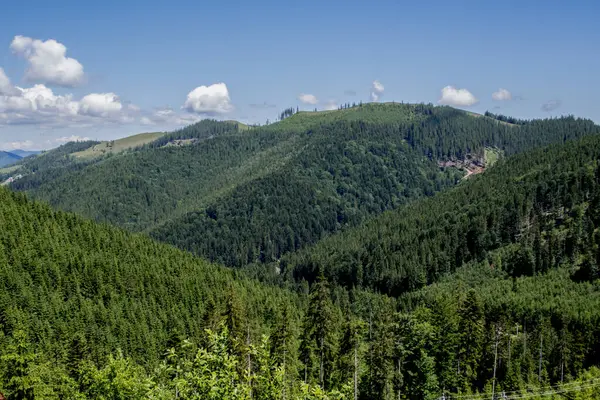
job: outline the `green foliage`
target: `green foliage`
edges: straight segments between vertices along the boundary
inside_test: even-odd
[[[327,283],[324,279],[320,279],[312,288],[308,307],[303,324],[303,329],[300,347],[300,354],[304,369],[304,382],[318,383],[321,388],[329,388],[332,384],[337,345],[337,338],[335,335],[335,322],[329,289]]]
[[[489,257],[490,264],[515,276],[535,274],[569,261],[578,267],[585,255],[582,275],[595,277],[597,248],[593,233],[598,226],[594,222],[597,208],[593,207],[600,192],[597,175],[598,168],[596,160],[600,157],[600,140],[596,136],[531,152],[502,160],[491,170],[433,198],[413,203],[375,218],[357,227],[322,240],[317,245],[284,257],[280,264],[287,278],[314,280],[319,269],[331,281],[346,287],[363,286],[394,295],[420,288],[471,261],[480,261]]]
[[[0,359],[2,362],[6,384],[7,395],[12,399],[21,400],[30,399],[34,399],[34,380],[32,375],[30,369],[35,359],[35,355],[28,342],[26,332],[18,330],[14,332],[13,340],[9,342],[6,353],[2,355]]]
[[[272,262],[291,252],[315,243],[327,235],[360,223],[371,216],[396,208],[412,200],[433,194],[456,183],[462,174],[454,168],[439,169],[437,161],[471,158],[483,160],[485,148],[495,148],[509,155],[537,146],[574,139],[598,132],[598,127],[589,121],[572,118],[532,121],[516,126],[501,125],[491,118],[479,118],[449,107],[388,103],[347,107],[337,111],[313,113],[287,111],[280,123],[242,130],[237,123],[206,120],[164,136],[136,150],[87,162],[68,162],[60,168],[39,169],[12,184],[13,189],[22,190],[63,210],[73,211],[95,220],[113,223],[131,230],[148,232],[155,238],[230,266]]]
[[[244,271],[231,271],[145,237],[86,220],[25,199],[24,195],[0,189],[0,389],[8,398],[294,399],[436,399],[442,395],[463,395],[504,391],[534,396],[563,389],[574,396],[598,397],[589,383],[598,376],[600,353],[600,289],[598,285],[600,230],[600,139],[595,136],[569,141],[597,131],[588,122],[570,118],[509,124],[447,108],[422,105],[387,104],[344,107],[337,112],[294,113],[289,109],[281,123],[241,131],[239,124],[205,121],[130,152],[83,163],[57,156],[54,172],[39,171],[21,183],[61,201],[69,198],[79,208],[93,192],[89,215],[122,224],[121,216],[138,211],[128,228],[166,234],[162,239],[193,250],[232,265],[266,261],[279,276],[262,270],[261,276],[289,288],[284,289],[249,279]],[[455,183],[457,174],[437,167],[436,160],[482,156],[485,148],[496,148],[507,155],[488,171],[432,198],[420,199]],[[187,175],[203,185],[191,188],[175,178],[172,189],[160,179],[172,164],[199,166]],[[107,197],[125,206],[112,215],[96,209]],[[93,180],[107,183],[108,166],[121,168],[111,179],[112,197]],[[170,195],[174,203],[153,215],[142,210],[145,200],[151,213]],[[551,141],[566,143],[517,155],[510,155]],[[68,177],[74,179],[65,198],[49,186],[65,187]],[[179,216],[192,209],[201,210],[181,224]],[[360,221],[394,208],[366,223]],[[132,174],[124,186],[121,173]],[[318,241],[316,246],[288,254]]]
[[[261,285],[248,279],[235,279],[231,272],[166,245],[158,244],[141,235],[132,235],[118,229],[93,223],[72,215],[52,211],[46,206],[29,201],[22,195],[0,189],[0,332],[9,337],[17,328],[28,332],[36,350],[52,355],[60,362],[79,359],[99,360],[119,349],[136,360],[151,365],[157,362],[174,331],[185,337],[200,341],[205,327],[203,316],[207,310],[206,305],[212,303],[213,313],[220,315],[227,302],[227,293],[233,292],[244,306],[240,318],[249,318],[250,324],[241,326],[241,335],[246,338],[249,326],[251,337],[265,333],[274,320],[274,310],[286,303],[297,319],[303,300],[287,291]]]
[[[139,366],[134,364],[131,360],[124,358],[122,354],[115,356],[109,355],[106,365],[101,368],[97,368],[91,364],[83,366],[81,372],[81,378],[82,384],[85,388],[84,392],[90,398],[106,400],[147,399],[153,384],[153,383],[146,375],[144,369]]]
[[[0,168],[6,167],[16,163],[22,159],[22,157],[12,153],[3,151],[0,151]]]

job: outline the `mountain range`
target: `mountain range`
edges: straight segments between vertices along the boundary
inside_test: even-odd
[[[4,151],[0,151],[0,168],[6,167],[19,161],[26,157],[39,154],[41,152],[35,151],[15,150],[10,152]]]
[[[72,142],[0,170],[0,180],[22,176],[0,191],[0,392],[47,398],[139,398],[384,399],[490,398],[492,392],[537,399],[559,391],[581,398],[599,398],[596,382],[600,377],[600,127],[588,120],[570,117],[524,121],[490,113],[482,115],[425,104],[352,104],[330,112],[284,111],[276,124],[249,126],[232,121],[205,120],[176,131],[141,134],[115,142]]]

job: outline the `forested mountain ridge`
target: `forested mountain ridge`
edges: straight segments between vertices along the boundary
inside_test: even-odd
[[[301,328],[306,334],[305,342],[311,341],[314,320],[301,324],[307,301],[306,296],[258,283],[217,265],[211,264],[188,253],[108,225],[100,225],[71,214],[53,211],[48,206],[30,201],[23,195],[0,188],[0,364],[0,391],[10,398],[76,399],[123,398],[131,399],[180,397],[199,398],[250,398],[250,392],[265,391],[260,398],[275,399],[284,391],[292,398],[305,392],[306,398],[325,399],[326,393],[312,380],[305,385],[299,380],[297,355]],[[349,296],[340,292],[334,306],[324,285],[318,301],[326,302],[328,326],[339,330],[343,321],[340,305],[350,306]],[[391,300],[374,298],[371,303],[381,310],[394,310]],[[374,296],[356,293],[352,300],[359,303]],[[309,365],[305,359],[306,367],[316,368],[317,358]],[[260,338],[271,332],[271,338]]]
[[[598,398],[600,343],[600,291],[598,284],[600,205],[600,137],[593,136],[503,159],[495,167],[442,194],[413,202],[375,220],[380,224],[392,215],[410,211],[410,217],[400,226],[392,224],[339,248],[340,258],[314,258],[319,272],[313,275],[296,274],[297,282],[280,282],[295,290],[285,290],[248,279],[242,271],[231,271],[145,237],[64,213],[27,199],[23,194],[0,191],[0,391],[11,398],[78,399],[116,398],[333,399],[410,399],[464,398],[475,394],[505,391],[514,397],[543,398],[540,393],[565,391],[579,399]],[[394,236],[399,230],[422,241],[425,247],[413,246],[422,258],[415,258],[414,278],[397,300],[353,288],[345,281],[348,251],[365,246],[375,273],[363,275],[362,286],[386,290],[376,278],[397,270],[381,268],[404,264],[396,251],[385,263],[386,253],[371,247],[370,234],[376,232],[378,243],[404,245],[404,235]],[[287,255],[280,264],[284,276],[293,277],[294,271]],[[458,270],[443,261],[460,254]],[[320,242],[326,245],[334,238],[350,236],[353,229]],[[414,251],[411,243],[403,249],[410,261]],[[436,284],[424,286],[430,273]],[[496,212],[508,217],[496,223]],[[437,257],[429,260],[428,249]]]
[[[359,226],[328,238],[311,247],[283,258],[278,266],[289,278],[313,280],[322,272],[333,282],[348,287],[368,287],[394,295],[413,290],[434,282],[442,275],[452,272],[467,262],[481,260],[494,254],[504,261],[496,261],[495,265],[515,275],[532,275],[540,271],[546,271],[570,259],[574,266],[581,264],[593,275],[597,268],[594,254],[578,253],[595,248],[594,233],[599,221],[595,215],[600,193],[598,186],[600,149],[600,137],[592,136],[583,139],[532,151],[501,160],[495,167],[449,191],[381,215]],[[519,252],[510,246],[520,243]]]
[[[208,398],[231,399],[353,399],[356,386],[359,399],[435,399],[490,391],[496,363],[496,390],[535,399],[537,393],[564,389],[582,399],[593,399],[600,395],[591,383],[599,380],[600,293],[593,275],[581,275],[583,254],[598,248],[588,234],[583,235],[570,258],[559,245],[553,258],[562,261],[532,275],[527,263],[506,263],[502,248],[490,252],[482,262],[474,260],[438,284],[401,296],[398,302],[384,296],[342,288],[318,278],[309,288],[301,283],[299,294],[263,285],[196,258],[188,253],[106,225],[99,225],[27,200],[23,195],[0,189],[0,390],[10,398],[79,399],[123,398],[132,399]],[[599,204],[590,201],[589,216],[598,213]],[[582,155],[579,165],[588,165],[592,152]],[[563,158],[577,157],[579,147],[567,152]],[[569,223],[566,234],[577,231],[576,224]],[[589,140],[581,144],[586,149],[597,143]],[[591,194],[574,195],[575,203]],[[513,254],[527,243],[520,241]],[[594,177],[596,169],[585,169]]]
[[[264,332],[276,309],[290,301],[300,306],[299,299],[284,291],[257,284],[247,279],[235,279],[231,271],[140,235],[132,234],[107,225],[99,225],[72,214],[52,211],[48,206],[28,200],[24,195],[0,189],[0,286],[0,314],[1,328],[6,334],[19,327],[42,339],[41,350],[57,354],[79,332],[96,345],[89,356],[96,359],[106,355],[106,350],[119,348],[141,361],[157,359],[164,349],[169,332],[175,330],[193,337],[199,337],[203,329],[199,324],[208,304],[223,306],[227,292],[232,288],[243,298],[245,309],[253,318],[251,325],[253,334]]]
[[[4,167],[8,165],[13,164],[17,162],[22,159],[22,156],[20,156],[16,154],[10,152],[0,151],[0,168]]]
[[[24,191],[61,209],[76,212],[99,221],[106,221],[134,231],[144,231],[161,240],[231,266],[242,266],[252,262],[268,262],[313,243],[332,233],[420,197],[428,196],[455,184],[463,174],[453,168],[439,168],[439,160],[462,160],[469,156],[482,159],[485,148],[492,148],[509,155],[538,146],[574,139],[598,133],[599,128],[590,121],[569,117],[546,120],[523,121],[513,125],[485,116],[475,116],[454,108],[419,104],[386,103],[357,105],[336,111],[288,113],[280,122],[260,127],[249,127],[230,122],[204,121],[164,136],[132,152],[111,156],[89,164],[81,163],[53,171],[50,177],[41,170],[12,184],[12,188]]]

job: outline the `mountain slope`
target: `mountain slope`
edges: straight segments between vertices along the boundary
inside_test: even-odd
[[[92,141],[86,141],[84,142],[71,142],[54,149],[42,152],[35,157],[27,157],[23,158],[9,168],[0,169],[0,180],[4,180],[17,174],[26,176],[29,181],[31,181],[30,185],[38,185],[45,181],[53,180],[59,174],[63,174],[66,168],[79,168],[84,164],[73,157],[73,153],[86,149],[99,143]]]
[[[15,150],[10,152],[13,154],[14,154],[23,158],[31,156],[40,154],[42,152],[38,151],[33,151],[19,150]]]
[[[73,153],[73,156],[77,158],[86,159],[94,158],[112,154],[117,154],[121,152],[136,148],[153,142],[166,134],[163,132],[155,132],[151,133],[144,133],[131,136],[121,139],[101,142],[85,150]]]
[[[279,305],[300,300],[290,293],[245,279],[235,280],[231,272],[166,245],[156,243],[143,236],[130,234],[116,228],[96,224],[73,215],[51,211],[47,206],[29,201],[22,195],[0,189],[0,331],[7,335],[16,329],[22,329],[39,338],[39,351],[59,354],[77,335],[83,335],[87,343],[93,344],[89,356],[97,359],[119,348],[140,361],[152,363],[157,361],[166,347],[166,341],[174,329],[190,337],[200,337],[203,329],[202,317],[210,301],[219,308],[224,305],[229,288],[234,288],[243,302],[253,333],[264,332],[272,321],[269,315]]]
[[[536,394],[558,389],[563,381],[565,391],[600,375],[600,292],[597,269],[600,239],[600,137],[592,137],[500,160],[498,166],[433,199],[421,199],[397,210],[411,210],[411,218],[391,230],[381,229],[376,242],[385,246],[404,236],[416,236],[424,246],[402,247],[402,254],[423,253],[430,266],[427,249],[442,260],[453,250],[455,238],[466,246],[462,267],[433,284],[393,299],[355,289],[345,290],[338,275],[322,269],[332,284],[318,278],[309,288],[300,275],[297,294],[245,278],[243,273],[212,265],[183,251],[107,225],[100,225],[28,200],[23,194],[0,190],[0,390],[10,398],[25,390],[39,398],[103,398],[109,393],[116,398],[192,398],[200,393],[224,393],[235,388],[237,398],[354,398],[355,383],[361,399],[424,398],[438,399],[440,394],[489,393],[493,381],[497,391],[517,391],[533,399]],[[382,256],[365,236],[365,255]],[[509,216],[500,224],[494,223],[496,213]],[[450,221],[440,207],[456,211]],[[348,247],[339,246],[339,253],[348,255]],[[583,398],[595,398],[587,390]],[[487,194],[490,185],[499,189]],[[342,268],[349,265],[342,256]],[[262,332],[272,336],[260,339]]]
[[[570,260],[575,267],[583,263],[586,269],[593,268],[580,257],[594,258],[593,254],[579,254],[582,248],[590,250],[594,246],[587,241],[596,240],[593,233],[600,222],[595,213],[600,197],[599,177],[600,137],[594,136],[529,152],[499,161],[495,167],[449,191],[381,215],[362,225],[326,239],[316,245],[282,259],[279,267],[290,277],[312,281],[321,271],[333,282],[348,287],[368,287],[395,295],[421,287],[473,260],[482,260],[494,251],[503,251],[495,254],[502,260],[502,268],[514,275],[531,275]],[[521,242],[523,251],[510,247]]]
[[[296,250],[346,226],[353,226],[368,217],[397,207],[412,199],[430,195],[453,184],[457,176],[452,168],[438,169],[436,160],[465,159],[467,155],[483,160],[484,146],[494,146],[509,154],[547,143],[598,133],[598,127],[588,121],[570,119],[533,121],[521,127],[507,126],[489,118],[476,118],[455,109],[394,104],[364,106],[337,112],[300,113],[265,129],[283,132],[296,129],[311,136],[309,144],[280,171],[237,188],[230,194],[205,208],[169,222],[151,232],[152,236],[229,265],[242,265],[255,261],[263,262],[278,259],[283,254]]]
[[[76,212],[99,221],[107,221],[134,231],[144,231],[159,239],[235,267],[256,261],[266,262],[278,259],[285,253],[299,249],[347,226],[354,226],[369,217],[454,185],[463,174],[452,167],[439,169],[439,162],[453,160],[463,163],[485,163],[485,148],[494,148],[508,155],[549,143],[560,142],[598,133],[599,128],[590,121],[568,118],[506,124],[490,117],[476,116],[448,107],[389,103],[385,104],[367,104],[335,111],[295,114],[278,123],[267,126],[241,129],[236,123],[205,121],[164,136],[134,151],[102,158],[93,162],[68,165],[47,174],[41,169],[12,184],[13,189],[22,190],[61,209]]]
[[[13,164],[17,162],[23,158],[23,157],[13,153],[2,151],[0,151],[0,168]]]

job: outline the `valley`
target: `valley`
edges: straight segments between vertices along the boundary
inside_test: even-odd
[[[180,130],[108,143],[74,142],[23,161],[2,173],[23,175],[0,190],[0,332],[3,390],[11,391],[21,375],[36,379],[30,390],[52,398],[96,398],[108,389],[125,398],[187,398],[219,388],[221,396],[277,398],[366,398],[479,398],[492,389],[527,395],[561,389],[561,382],[583,386],[600,379],[600,296],[598,268],[600,213],[600,128],[589,121],[571,118],[529,121],[510,126],[447,107],[392,103],[363,105],[337,111],[292,114],[276,124],[243,128],[237,123],[206,120]],[[129,383],[111,378],[116,373]]]

